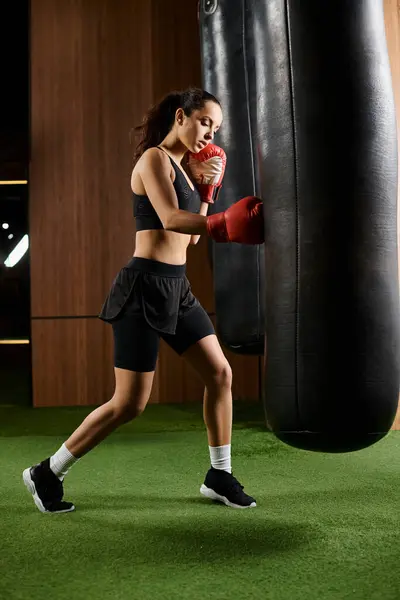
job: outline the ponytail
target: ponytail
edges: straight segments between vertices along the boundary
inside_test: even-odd
[[[199,88],[190,88],[183,91],[174,91],[165,96],[159,103],[151,107],[145,116],[141,124],[133,129],[139,137],[139,141],[134,152],[133,163],[135,164],[144,152],[149,148],[158,146],[167,135],[174,125],[176,111],[180,108],[183,109],[186,116],[190,116],[193,111],[203,108],[206,101],[212,101],[220,105],[218,100],[211,94]]]

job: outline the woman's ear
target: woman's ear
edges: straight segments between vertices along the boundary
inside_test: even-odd
[[[182,108],[178,108],[180,109],[177,109],[175,117],[179,125],[182,125],[183,123],[184,116],[184,112]]]

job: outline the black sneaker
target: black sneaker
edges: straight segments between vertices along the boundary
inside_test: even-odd
[[[23,480],[27,488],[33,496],[34,501],[38,509],[44,513],[60,513],[69,512],[75,510],[75,506],[70,502],[66,502],[62,501],[63,495],[63,486],[62,481],[50,470],[50,457],[38,464],[23,471]]]
[[[251,508],[256,507],[256,500],[243,492],[243,487],[234,476],[226,471],[215,469],[211,467],[206,476],[204,483],[200,489],[201,493],[208,498],[219,501],[233,508]]]

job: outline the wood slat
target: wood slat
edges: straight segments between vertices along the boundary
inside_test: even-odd
[[[32,321],[32,368],[33,402],[34,407],[51,406],[74,406],[99,405],[111,398],[114,390],[114,380],[112,364],[111,328],[106,327],[99,319],[41,319]]]
[[[150,3],[139,0],[114,2],[110,0],[64,0],[60,3],[49,0],[33,0],[31,11],[31,96],[32,160],[30,172],[31,303],[33,316],[96,315],[117,270],[127,261],[134,251],[133,222],[130,182],[132,148],[129,144],[129,131],[152,101]]]

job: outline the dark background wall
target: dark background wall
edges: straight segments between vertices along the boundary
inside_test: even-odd
[[[27,404],[30,400],[30,383],[31,361],[29,344],[9,344],[10,340],[21,338],[29,341],[30,333],[30,305],[29,254],[25,255],[23,259],[13,268],[8,269],[3,263],[18,241],[28,232],[28,205],[29,193],[27,185],[4,185],[4,181],[26,181],[28,176],[29,151],[29,0],[17,0],[4,5],[0,22],[0,62],[1,82],[0,105],[0,300],[0,403],[20,402]],[[7,231],[1,227],[3,223],[10,225]]]

